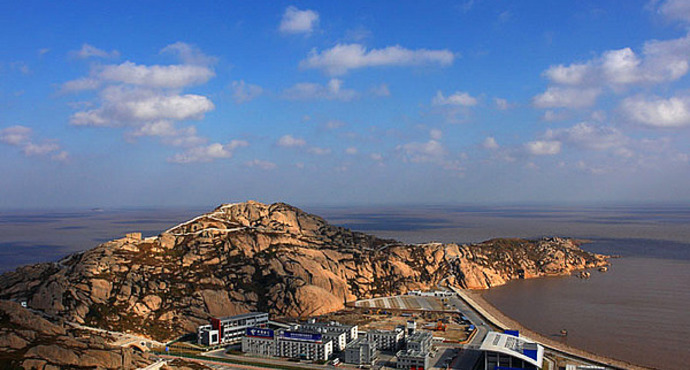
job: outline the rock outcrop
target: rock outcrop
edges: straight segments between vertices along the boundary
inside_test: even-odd
[[[0,368],[49,369],[80,368],[121,369],[132,369],[145,366],[152,362],[143,355],[128,348],[116,347],[107,344],[113,340],[106,334],[100,334],[77,329],[63,323],[54,323],[22,307],[16,302],[0,300]]]
[[[213,211],[176,226],[155,237],[142,239],[137,233],[103,244],[91,250],[69,256],[58,262],[26,266],[0,276],[0,299],[26,300],[30,307],[76,322],[119,331],[129,331],[159,339],[167,339],[193,330],[211,316],[229,315],[254,310],[267,311],[279,316],[301,317],[335,311],[342,308],[345,302],[368,297],[401,293],[415,289],[429,289],[445,283],[472,289],[483,289],[503,284],[512,279],[528,278],[551,274],[568,274],[573,271],[607,264],[606,257],[582,251],[573,240],[554,238],[531,241],[516,239],[498,239],[472,245],[430,243],[413,245],[378,238],[331,225],[321,218],[282,203],[269,205],[251,202],[220,206]]]

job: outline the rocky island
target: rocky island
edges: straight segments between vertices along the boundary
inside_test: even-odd
[[[158,340],[168,340],[189,332],[212,317],[259,310],[283,317],[303,317],[341,310],[346,303],[359,299],[429,289],[446,284],[469,289],[485,289],[504,284],[509,280],[571,273],[578,270],[607,265],[607,257],[582,250],[574,239],[546,238],[538,240],[496,239],[469,245],[433,243],[411,244],[379,238],[332,225],[321,218],[284,203],[266,204],[250,201],[245,203],[221,205],[212,211],[166,230],[157,236],[144,238],[136,233],[66,257],[54,263],[44,263],[26,266],[0,276],[0,299],[25,302],[29,308],[66,321],[111,330],[134,333]],[[0,340],[0,358],[21,351],[22,357],[30,352],[17,345],[8,349],[4,344],[13,333],[3,325]]]

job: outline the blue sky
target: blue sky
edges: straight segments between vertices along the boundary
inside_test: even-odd
[[[690,68],[689,1],[469,1],[231,2],[49,2],[35,1],[7,2],[0,6],[0,25],[3,36],[0,63],[0,207],[185,206],[247,200],[284,201],[300,205],[346,204],[579,203],[687,202],[690,198],[690,91],[688,81]]]

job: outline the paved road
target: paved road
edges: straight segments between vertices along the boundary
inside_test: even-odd
[[[225,349],[218,349],[220,350],[211,351],[203,353],[204,356],[209,357],[223,358],[244,361],[269,364],[273,365],[294,366],[304,368],[310,368],[324,370],[324,365],[318,365],[301,362],[293,362],[279,359],[271,358],[265,358],[233,355],[225,353]],[[230,366],[235,366],[234,364],[230,364]]]
[[[481,344],[487,334],[491,329],[482,319],[478,314],[460,299],[456,294],[448,298],[449,305],[454,309],[458,311],[464,316],[473,324],[475,325],[477,331],[470,342],[464,346],[460,354],[451,365],[451,369],[463,369],[461,370],[471,369],[481,356],[481,351],[478,350]]]

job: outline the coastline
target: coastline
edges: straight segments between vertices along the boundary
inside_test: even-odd
[[[460,289],[450,286],[461,298],[465,302],[482,316],[485,320],[498,328],[518,330],[526,337],[540,343],[549,349],[569,355],[589,360],[603,365],[621,369],[644,370],[649,370],[653,368],[643,366],[593,353],[561,343],[539,333],[527,328],[515,320],[507,316],[482,297],[481,292]]]

